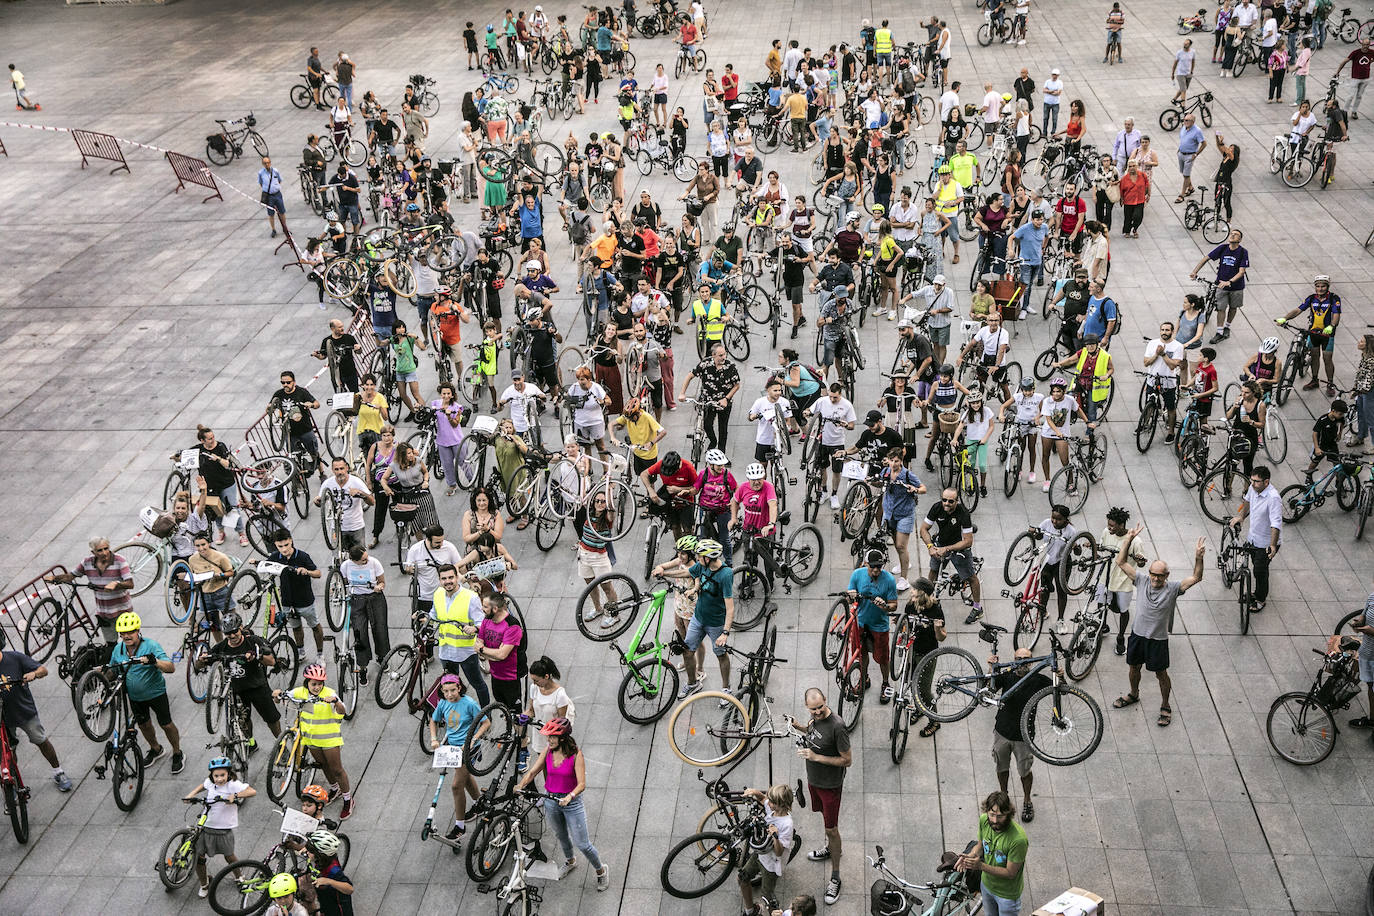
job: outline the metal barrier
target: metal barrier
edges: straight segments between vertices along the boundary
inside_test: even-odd
[[[355,311],[353,319],[347,330],[361,346],[354,360],[359,369],[359,377],[367,373],[373,354],[379,350],[378,341],[372,325],[369,312],[365,309],[359,309]]]
[[[24,651],[24,639],[30,617],[39,603],[50,596],[61,606],[65,607],[70,587],[65,585],[45,582],[44,577],[54,573],[66,574],[70,571],[62,565],[55,565],[0,600],[0,629],[5,630],[10,648],[16,651]],[[89,627],[91,632],[96,632],[96,625],[84,605],[79,589],[74,589],[74,609]],[[55,634],[38,645],[28,647],[39,654],[60,635]]]
[[[213,176],[204,160],[169,151],[164,154],[178,179],[178,185],[175,192],[182,190],[188,183],[210,189],[214,193],[202,199],[202,203],[215,199],[224,200]]]
[[[4,154],[8,158],[8,153],[4,145],[3,140],[0,140],[0,154]]]
[[[131,170],[122,152],[118,139],[112,135],[81,129],[72,129],[71,134],[82,157],[82,169],[88,165],[88,158],[100,159],[120,163],[109,172],[112,175],[121,169],[131,174]]]

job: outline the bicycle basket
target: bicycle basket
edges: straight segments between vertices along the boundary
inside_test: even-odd
[[[153,536],[159,538],[166,538],[170,536],[177,526],[172,514],[153,507],[146,507],[140,511],[140,521],[144,528]]]
[[[406,503],[393,503],[390,507],[390,515],[393,521],[397,523],[405,523],[413,521],[418,514],[419,508],[418,504]]]
[[[872,885],[870,889],[870,916],[904,916],[912,909],[912,902],[898,886],[883,878],[879,878]]]
[[[1360,684],[1358,677],[1358,662],[1356,657],[1346,653],[1328,657],[1323,666],[1323,679],[1315,693],[1316,699],[1329,709],[1343,708],[1360,692]]]
[[[607,179],[612,179],[615,177],[617,170],[617,164],[613,161],[603,161],[600,167],[603,176]]]
[[[705,205],[697,198],[691,197],[686,200],[686,211],[689,215],[698,216],[704,211]]]
[[[1041,158],[1044,163],[1052,163],[1058,159],[1063,150],[1062,146],[1056,145],[1049,145],[1048,143],[1042,153]]]
[[[542,804],[534,804],[527,809],[522,820],[522,832],[527,842],[537,841],[542,838],[545,828],[545,822]]]

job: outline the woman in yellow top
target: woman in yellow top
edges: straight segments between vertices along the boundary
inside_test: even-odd
[[[375,376],[369,373],[361,378],[361,390],[357,398],[357,410],[355,430],[360,451],[365,455],[374,443],[380,439],[384,424],[387,420],[389,405],[385,396],[378,392]]]
[[[879,244],[876,265],[881,281],[881,291],[876,306],[875,316],[888,315],[889,320],[896,320],[898,309],[898,275],[903,262],[904,252],[893,237],[891,223],[889,219],[884,219],[879,223],[878,230],[881,240]]]
[[[341,727],[346,708],[336,692],[326,686],[327,674],[324,664],[314,663],[306,667],[303,674],[304,685],[293,689],[289,695],[292,700],[302,702],[299,718],[302,746],[309,749],[315,762],[323,771],[328,783],[330,798],[341,792],[343,804],[339,819],[346,819],[354,812],[350,781],[341,761],[342,736]],[[273,752],[273,760],[288,750],[281,745],[290,738],[284,735]],[[273,692],[274,699],[281,699],[283,692],[279,690]],[[269,761],[269,777],[272,765]]]

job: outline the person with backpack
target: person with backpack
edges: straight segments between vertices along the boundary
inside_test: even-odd
[[[510,616],[507,597],[499,592],[493,592],[484,602],[485,617],[478,627],[476,652],[478,657],[489,662],[492,697],[515,712],[522,707],[521,680],[527,670],[525,656],[528,640],[524,628]]]

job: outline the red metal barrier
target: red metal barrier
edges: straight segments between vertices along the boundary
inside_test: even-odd
[[[0,154],[4,154],[8,158],[8,153],[4,145],[3,140],[0,140]]]
[[[16,651],[24,651],[24,638],[30,616],[40,601],[47,597],[51,597],[64,607],[71,587],[59,584],[53,584],[43,581],[45,576],[56,573],[65,574],[69,572],[64,566],[55,565],[0,600],[0,629],[5,630],[10,648]],[[87,611],[81,598],[80,589],[75,589],[74,608],[92,632],[96,632],[96,625]],[[46,637],[40,644],[28,647],[34,652],[40,654],[57,636]]]
[[[203,199],[202,203],[215,199],[224,200],[213,176],[204,160],[169,151],[164,154],[178,179],[178,185],[175,192],[182,190],[188,183],[210,189],[213,193]]]
[[[112,135],[81,129],[72,129],[71,134],[82,157],[81,166],[86,168],[89,158],[100,159],[120,163],[109,172],[112,175],[121,169],[131,174],[131,170],[122,152],[118,139]]]
[[[254,461],[259,461],[268,456],[287,453],[287,449],[283,447],[279,448],[274,444],[272,422],[269,413],[265,412],[245,432],[245,442]],[[310,418],[317,444],[324,445],[312,412],[306,411]],[[322,407],[327,407],[328,397],[321,399]]]

